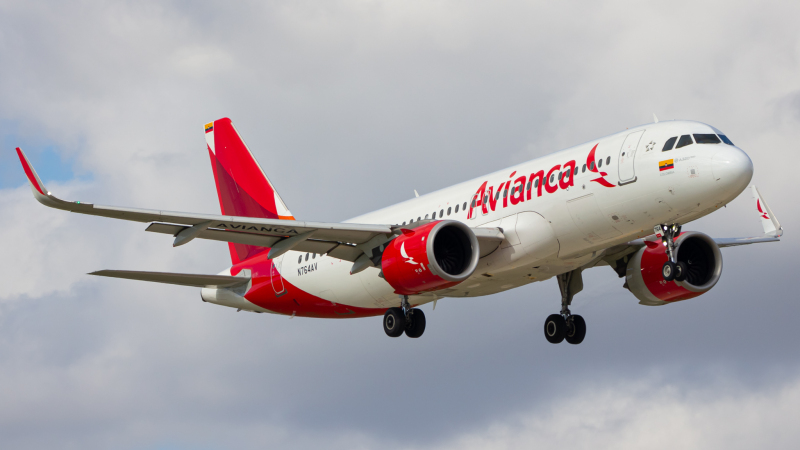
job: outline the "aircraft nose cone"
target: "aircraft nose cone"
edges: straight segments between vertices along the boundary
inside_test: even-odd
[[[737,147],[729,146],[725,146],[712,157],[712,171],[719,189],[720,188],[734,197],[743,191],[750,182],[753,174],[753,164],[747,154]]]

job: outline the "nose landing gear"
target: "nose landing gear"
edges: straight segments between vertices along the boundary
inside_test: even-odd
[[[426,324],[426,320],[423,311],[417,308],[411,308],[408,302],[408,296],[401,296],[401,307],[396,307],[390,308],[385,312],[383,323],[385,333],[391,337],[399,337],[404,333],[411,338],[419,338],[424,332]]]
[[[680,234],[681,226],[676,224],[661,224],[654,227],[655,234],[661,234],[663,242],[666,248],[666,252],[669,260],[662,266],[662,275],[665,281],[685,281],[687,274],[687,266],[685,262],[675,260],[678,256],[675,254],[674,239]]]
[[[565,340],[571,344],[580,344],[584,339],[586,332],[586,325],[584,319],[579,315],[572,315],[569,309],[574,294],[580,292],[583,288],[581,269],[577,269],[557,276],[558,282],[562,297],[562,309],[560,314],[553,314],[549,316],[545,322],[544,329],[545,336],[548,342],[555,344],[559,343]]]

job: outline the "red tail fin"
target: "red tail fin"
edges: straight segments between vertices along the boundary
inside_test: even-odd
[[[234,127],[230,119],[224,118],[205,125],[206,139],[213,170],[222,213],[223,215],[295,220]],[[265,248],[240,244],[229,243],[232,261],[235,264],[265,250]]]

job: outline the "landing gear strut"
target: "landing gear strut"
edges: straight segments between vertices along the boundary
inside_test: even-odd
[[[662,236],[662,241],[666,248],[666,252],[669,260],[662,266],[662,275],[665,281],[684,281],[687,275],[687,267],[685,262],[677,261],[677,256],[675,252],[674,239],[681,234],[681,226],[676,224],[662,224],[654,226],[654,231]]]
[[[389,308],[384,315],[383,325],[385,333],[391,337],[398,337],[404,333],[411,338],[418,338],[425,332],[426,320],[423,311],[416,308],[412,308],[408,302],[408,296],[401,295],[401,307]]]
[[[565,340],[571,344],[580,344],[584,339],[586,331],[586,325],[584,319],[578,315],[572,315],[569,309],[574,295],[583,289],[581,269],[577,269],[557,276],[558,282],[562,297],[562,308],[560,314],[554,314],[549,316],[545,322],[544,329],[545,336],[548,342],[556,344]]]

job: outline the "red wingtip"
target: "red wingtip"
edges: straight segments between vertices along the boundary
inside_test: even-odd
[[[35,173],[21,149],[17,146],[16,150],[26,175],[29,180],[31,184],[40,194],[45,195],[44,188]]]

